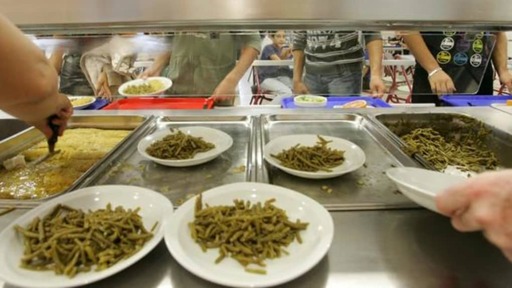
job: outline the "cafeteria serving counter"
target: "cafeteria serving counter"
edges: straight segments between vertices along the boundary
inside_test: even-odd
[[[376,201],[376,194],[390,194],[388,205],[338,206],[328,207],[333,218],[335,227],[334,241],[327,255],[309,272],[280,287],[509,287],[512,282],[512,264],[479,233],[459,233],[452,228],[449,219],[418,207],[401,195],[393,194],[385,178],[376,178],[380,184],[359,191],[368,198],[349,198],[347,203],[360,204],[368,200]],[[222,125],[217,119],[231,119],[225,123],[234,133],[256,142],[253,146],[246,142],[239,148],[246,153],[232,158],[240,160],[232,165],[246,164],[250,169],[244,174],[224,177],[222,181],[245,181],[268,182],[276,178],[276,172],[268,171],[264,163],[260,163],[259,149],[268,138],[293,128],[293,123],[306,123],[299,130],[322,127],[327,132],[340,133],[347,131],[353,133],[354,140],[369,144],[366,149],[386,151],[385,155],[390,155],[382,165],[369,159],[368,163],[378,167],[370,173],[381,173],[389,165],[420,166],[419,162],[405,156],[399,151],[386,130],[374,122],[378,115],[393,113],[410,113],[451,112],[469,115],[504,133],[512,135],[512,115],[489,107],[447,108],[417,108],[413,109],[397,108],[338,110],[307,110],[255,109],[240,107],[207,111],[81,111],[76,114],[112,115],[131,114],[153,115],[156,120],[166,116],[168,120],[178,119],[178,124],[199,117],[209,120],[212,125]],[[141,260],[125,270],[104,280],[91,284],[96,287],[219,287],[190,273],[173,259],[162,241],[154,250]],[[25,213],[28,209],[18,209],[0,217],[0,229],[4,228],[15,219]],[[273,183],[283,185],[297,185],[283,176]],[[15,287],[9,284],[0,282],[0,287]],[[155,122],[155,125],[170,125],[169,122]],[[125,159],[137,160],[126,153]],[[309,185],[292,187],[298,190]],[[123,181],[122,177],[108,180]],[[95,185],[94,180],[87,185]],[[246,152],[252,149],[257,152]]]

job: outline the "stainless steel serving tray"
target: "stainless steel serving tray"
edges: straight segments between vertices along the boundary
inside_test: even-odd
[[[504,117],[502,121],[512,121],[512,117],[494,109],[486,110],[486,115],[482,114],[484,110],[449,110],[430,112],[421,111],[419,112],[388,112],[371,115],[370,119],[380,127],[379,131],[386,134],[390,138],[402,149],[406,147],[406,143],[399,138],[417,128],[430,127],[438,131],[443,135],[452,135],[460,133],[461,129],[476,131],[479,127],[466,124],[465,119],[472,119],[481,122],[485,128],[491,131],[484,141],[496,156],[501,167],[512,167],[512,134],[498,127],[496,117],[492,117],[491,113],[499,113],[498,115]],[[426,160],[419,155],[415,154],[414,157],[420,164],[429,169],[434,169]]]
[[[109,165],[108,173],[95,180],[92,184],[123,184],[140,186],[159,191],[171,200],[175,206],[179,206],[185,200],[199,193],[211,188],[230,183],[254,180],[253,172],[254,153],[253,144],[255,140],[254,118],[250,116],[168,116],[157,119],[149,125],[146,135],[153,133],[157,130],[190,126],[199,126],[208,127],[220,130],[230,135],[234,141],[233,146],[228,150],[215,159],[204,164],[188,167],[171,167],[160,165],[148,160],[138,153],[136,143],[127,149]]]
[[[124,140],[117,145],[106,155],[92,166],[66,190],[46,198],[21,200],[17,199],[0,199],[0,207],[32,207],[36,206],[42,202],[67,192],[78,188],[87,186],[92,180],[103,172],[110,160],[116,157],[116,153],[119,153],[123,147],[130,146],[133,141],[142,133],[149,122],[151,117],[132,115],[125,115],[121,116],[115,115],[111,116],[97,115],[81,115],[79,116],[73,116],[68,123],[68,129],[79,128],[119,129],[133,130]],[[26,130],[0,142],[0,163],[4,160],[14,156],[27,149],[45,138],[36,128],[30,128]]]
[[[418,166],[390,141],[375,131],[374,126],[363,116],[356,114],[331,113],[329,114],[263,115],[260,119],[260,128],[261,138],[259,154],[262,154],[265,144],[276,137],[293,134],[316,134],[327,135],[346,139],[360,146],[366,154],[366,164],[356,171],[335,178],[318,180],[306,179],[290,175],[274,167],[267,163],[263,163],[262,156],[258,165],[260,173],[257,173],[257,180],[285,187],[301,192],[316,200],[330,210],[347,210],[405,208],[418,207],[397,191],[396,186],[384,174],[386,169],[397,166]],[[323,186],[333,189],[331,193],[326,192]]]

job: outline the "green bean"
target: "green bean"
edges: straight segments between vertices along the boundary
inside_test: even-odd
[[[110,204],[104,209],[85,212],[66,206],[58,205],[41,220],[37,217],[25,228],[19,226],[15,227],[16,232],[22,235],[24,239],[24,254],[21,259],[21,267],[32,270],[41,271],[52,270],[58,275],[63,274],[69,277],[73,277],[78,273],[90,271],[92,266],[96,266],[96,271],[105,269],[130,256],[139,251],[146,242],[154,236],[145,229],[141,218],[138,214],[139,209],[127,210],[121,207],[112,208]]]
[[[232,205],[212,206],[206,205],[203,209],[202,195],[196,197],[194,222],[188,223],[191,237],[205,252],[209,249],[219,248],[219,255],[214,263],[219,263],[227,257],[231,257],[244,266],[255,264],[265,268],[264,260],[268,258],[277,258],[289,253],[282,248],[289,245],[296,239],[301,239],[299,233],[307,228],[308,223],[300,222],[291,222],[288,218],[285,211],[273,205],[276,199],[271,199],[262,203],[252,203],[248,201],[234,200]]]
[[[328,141],[318,135],[317,136],[318,140],[315,146],[303,146],[298,144],[286,150],[282,150],[279,154],[271,154],[271,156],[279,160],[282,165],[289,168],[302,171],[313,172],[322,171],[329,172],[333,171],[330,169],[341,165],[344,161],[344,151],[330,148],[327,145],[332,141]]]
[[[454,166],[464,171],[468,171],[481,172],[485,169],[496,169],[498,162],[496,156],[479,138],[486,134],[485,132],[471,133],[464,134],[457,139],[443,136],[437,131],[432,128],[417,128],[400,137],[407,145],[406,152],[410,155],[418,154],[432,165],[437,171],[442,171],[449,166]]]
[[[161,159],[165,159],[180,160],[193,158],[197,153],[211,150],[215,148],[214,144],[203,140],[202,137],[196,137],[186,134],[179,130],[177,132],[166,136],[162,139],[151,144],[146,150],[147,153],[152,156]]]

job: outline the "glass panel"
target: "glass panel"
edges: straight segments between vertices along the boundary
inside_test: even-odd
[[[481,94],[493,95],[492,56],[504,52],[497,48],[507,38],[497,37],[498,33],[449,31],[431,32],[316,30],[282,30],[262,31],[252,30],[248,31],[186,31],[159,33],[88,34],[54,35],[31,35],[35,43],[44,50],[60,74],[60,92],[70,95],[92,95],[112,100],[137,97],[180,98],[210,98],[216,100],[216,106],[229,106],[259,104],[283,105],[297,95],[308,94],[332,97],[344,97],[375,96],[387,102],[415,102],[439,103],[439,95]],[[138,78],[163,77],[172,80],[172,85],[166,89],[165,83],[147,81],[142,84],[132,84],[128,90],[119,89],[122,85]],[[504,58],[494,57],[506,62],[506,50]]]

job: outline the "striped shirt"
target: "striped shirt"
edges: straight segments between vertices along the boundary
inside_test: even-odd
[[[303,50],[305,55],[305,61],[306,71],[310,71],[324,72],[333,69],[336,65],[340,65],[356,63],[361,63],[364,59],[364,52],[363,47],[359,39],[359,32],[355,31],[318,30],[317,30],[310,30],[306,31],[295,31],[293,35],[293,50]],[[380,33],[376,32],[364,32],[364,39],[365,43],[375,40],[381,39]]]

